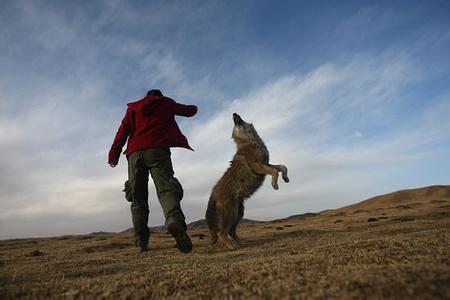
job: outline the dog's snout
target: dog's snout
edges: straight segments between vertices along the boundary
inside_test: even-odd
[[[241,118],[237,113],[233,113],[233,120],[235,124],[237,124],[241,123],[242,119]]]

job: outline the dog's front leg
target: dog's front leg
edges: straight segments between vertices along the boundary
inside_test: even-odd
[[[256,162],[252,162],[250,163],[249,164],[250,168],[257,174],[270,175],[272,176],[272,182],[271,180],[272,187],[276,190],[278,190],[278,170],[275,168],[271,166]]]
[[[289,181],[288,175],[286,174],[288,174],[288,170],[286,166],[284,165],[269,165],[276,169],[280,172],[282,173],[282,177],[285,182],[288,183]]]

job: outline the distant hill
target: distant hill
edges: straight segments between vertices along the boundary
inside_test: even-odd
[[[293,215],[286,218],[278,219],[270,221],[275,223],[292,220],[303,220],[321,215],[325,216],[338,214],[378,210],[382,209],[397,208],[404,206],[412,206],[420,204],[425,204],[442,201],[446,201],[450,200],[450,185],[435,185],[437,186],[432,186],[413,189],[402,190],[370,198],[357,203],[339,208],[338,209],[326,210],[319,213],[306,213]],[[187,225],[189,229],[206,228],[206,223],[205,218],[192,222]],[[151,232],[157,232],[165,230],[165,226],[162,225],[150,227]],[[262,223],[259,221],[248,219],[242,219],[240,224],[249,224]],[[133,232],[133,228],[129,228],[123,232]]]
[[[431,186],[419,188],[403,190],[398,191],[370,198],[360,202],[340,208],[332,210],[327,210],[320,213],[322,215],[327,215],[339,213],[350,213],[360,211],[371,211],[379,209],[386,209],[397,208],[407,206],[412,206],[432,203],[435,202],[442,202],[450,200],[450,185],[437,185],[435,186]]]
[[[319,213],[313,213],[309,212],[307,213],[292,215],[286,218],[278,219],[270,221],[269,222],[275,223],[287,221],[296,220],[303,220],[305,219],[314,217],[319,215]]]

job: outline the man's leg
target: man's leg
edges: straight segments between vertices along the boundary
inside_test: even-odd
[[[148,248],[148,242],[150,233],[148,227],[148,217],[149,213],[148,198],[148,171],[142,163],[142,151],[136,151],[128,158],[128,166],[129,184],[132,191],[132,198],[131,209],[133,225],[135,233],[136,243],[142,251],[146,251]]]
[[[174,176],[170,154],[170,150],[157,148],[144,150],[144,158],[150,170],[151,175],[154,181],[158,198],[163,210],[166,220],[166,226],[168,230],[175,238],[177,242],[177,247],[183,252],[189,252],[192,248],[192,244],[190,239],[186,232],[186,228],[185,217],[180,206],[180,202],[183,197],[183,190],[181,185]]]

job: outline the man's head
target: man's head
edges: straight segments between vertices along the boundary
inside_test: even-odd
[[[161,96],[161,97],[163,96],[162,92],[158,89],[153,89],[149,91],[148,91],[146,96]]]

